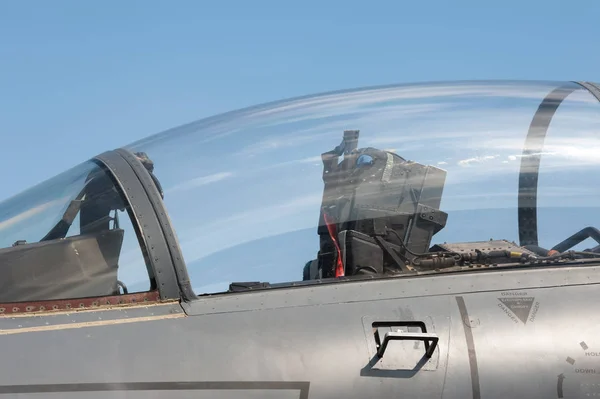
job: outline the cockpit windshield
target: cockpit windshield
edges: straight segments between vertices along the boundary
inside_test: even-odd
[[[164,132],[126,147],[131,151],[143,151],[152,159],[164,191],[164,201],[176,231],[195,291],[199,294],[221,292],[254,282],[284,283],[354,275],[379,276],[466,269],[483,266],[587,260],[597,252],[600,190],[594,183],[600,172],[600,103],[589,91],[576,83],[548,82],[462,82],[389,86],[331,93],[277,102],[220,115]],[[579,236],[557,248],[557,244],[588,226]],[[579,253],[558,254],[573,249]]]
[[[110,174],[94,162],[88,161],[5,201],[0,206],[0,303],[43,301],[53,301],[78,298],[101,297],[149,291],[152,287],[143,251],[128,213],[130,208]]]

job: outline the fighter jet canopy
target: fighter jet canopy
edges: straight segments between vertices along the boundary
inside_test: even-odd
[[[585,227],[599,225],[598,201],[600,189],[594,187],[595,176],[600,176],[600,103],[587,88],[572,82],[455,82],[447,83],[399,85],[335,92],[276,102],[211,117],[152,136],[127,147],[131,151],[144,151],[154,162],[156,175],[164,188],[164,200],[178,236],[192,282],[197,294],[226,290],[233,281],[291,282],[301,279],[303,266],[317,257],[321,246],[317,229],[323,225],[322,206],[334,199],[324,196],[325,176],[322,154],[339,146],[345,130],[359,130],[355,149],[371,148],[398,155],[392,162],[410,162],[430,169],[418,171],[407,164],[396,172],[439,174],[432,187],[420,177],[402,190],[407,181],[381,182],[381,175],[365,182],[387,185],[393,196],[377,204],[357,199],[356,189],[373,200],[385,190],[370,191],[352,184],[354,193],[330,192],[367,208],[388,207],[392,213],[407,203],[429,202],[433,210],[445,213],[443,224],[429,230],[434,234],[428,245],[503,240],[516,245],[534,245],[549,249]],[[573,249],[588,249],[598,244],[588,239]],[[366,212],[358,215],[354,208],[354,219],[367,217]],[[398,232],[406,233],[406,226]]]
[[[103,154],[0,204],[0,261],[17,267],[26,247],[38,255],[29,259],[47,265],[68,263],[85,269],[88,262],[111,270],[105,284],[99,284],[89,295],[159,290],[167,298],[161,280],[172,274],[183,288],[189,279],[196,295],[258,288],[344,281],[356,278],[393,278],[411,274],[481,272],[493,267],[557,267],[566,262],[597,262],[600,190],[595,183],[600,173],[600,90],[592,84],[569,82],[474,81],[385,86],[327,93],[275,102],[218,115],[163,132],[114,151]],[[32,287],[25,296],[20,290],[14,297],[39,299]],[[69,297],[64,288],[52,298]],[[23,279],[40,272],[25,272]]]

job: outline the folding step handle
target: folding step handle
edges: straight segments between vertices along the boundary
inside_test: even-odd
[[[428,333],[424,322],[418,321],[406,321],[402,322],[398,321],[383,321],[379,322],[373,322],[372,326],[374,330],[374,337],[376,344],[378,357],[382,358],[390,340],[402,340],[423,341],[425,346],[425,356],[431,359],[439,340],[437,334],[433,333]],[[420,328],[422,332],[418,333],[408,332],[388,332],[384,335],[383,344],[381,341],[378,328],[382,327],[416,327]]]

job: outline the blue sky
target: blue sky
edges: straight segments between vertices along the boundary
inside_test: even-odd
[[[253,104],[320,91],[379,84],[452,79],[504,78],[515,79],[583,79],[600,81],[600,54],[598,48],[600,1],[507,1],[499,2],[461,1],[456,2],[344,1],[221,1],[217,2],[181,1],[32,1],[0,2],[0,127],[2,134],[0,198],[4,198],[105,150],[115,148],[156,132],[213,114]]]

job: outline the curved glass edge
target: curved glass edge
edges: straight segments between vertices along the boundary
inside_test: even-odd
[[[130,208],[122,196],[111,175],[93,161],[87,161],[0,203],[0,302],[5,303],[60,300],[130,294],[150,291],[152,287],[144,254],[129,214]]]
[[[469,95],[481,97],[507,97],[514,96],[541,99],[544,94],[557,87],[571,87],[577,89],[582,89],[581,85],[574,81],[534,80],[472,80],[450,81],[431,81],[369,86],[329,91],[282,99],[246,107],[214,115],[156,133],[123,146],[131,152],[139,151],[144,152],[154,148],[164,149],[171,142],[175,142],[204,130],[206,134],[204,140],[209,141],[233,134],[238,133],[239,129],[227,131],[227,127],[237,125],[242,121],[249,125],[256,119],[271,118],[270,123],[276,123],[289,116],[298,116],[303,113],[320,117],[333,106],[360,106],[399,98],[393,94],[401,92],[401,98],[408,100],[416,100],[430,98],[449,98],[458,96]],[[221,134],[210,138],[211,127],[218,127]]]

